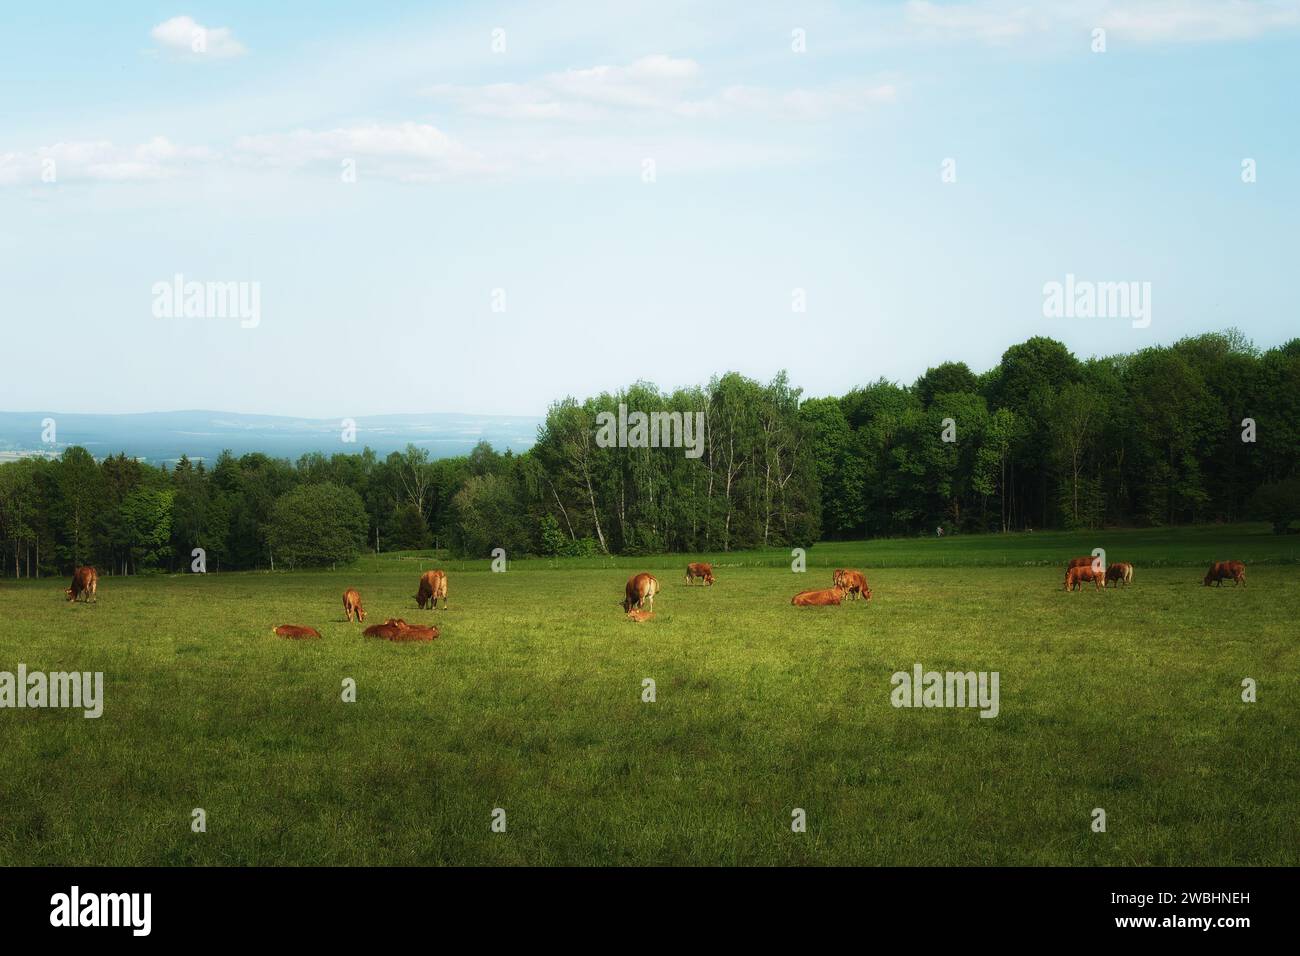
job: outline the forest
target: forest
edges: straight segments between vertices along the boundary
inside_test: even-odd
[[[908,386],[880,379],[836,397],[805,398],[783,373],[765,384],[732,372],[670,393],[642,381],[616,393],[553,403],[532,448],[518,456],[480,443],[468,456],[436,459],[414,445],[381,459],[372,451],[305,454],[296,463],[256,453],[157,467],[121,453],[97,460],[83,447],[68,447],[56,458],[26,457],[0,465],[0,572],[12,578],[58,574],[88,563],[109,574],[194,570],[198,548],[206,571],[333,566],[353,560],[364,548],[379,552],[443,547],[458,556],[487,557],[495,547],[517,556],[726,552],[765,546],[810,546],[819,540],[967,533],[1264,520],[1286,533],[1300,513],[1300,338],[1265,352],[1232,329],[1122,355],[1081,360],[1055,339],[1035,337],[1007,349],[996,367],[977,374],[960,361],[939,363]],[[641,412],[704,413],[703,449],[616,446],[598,440],[598,420],[623,406]]]

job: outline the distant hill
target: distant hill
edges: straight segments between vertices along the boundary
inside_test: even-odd
[[[368,446],[382,456],[411,444],[430,450],[431,457],[440,458],[466,454],[480,441],[488,441],[497,451],[524,451],[534,444],[541,418],[443,413],[368,416],[355,418],[355,442],[344,442],[342,419],[312,419],[198,410],[114,415],[47,412],[0,412],[0,460],[36,454],[57,455],[71,445],[84,446],[96,459],[121,452],[156,464],[173,462],[182,456],[212,461],[226,448],[238,455],[255,451],[291,460],[314,450],[325,454],[358,452]],[[42,441],[44,419],[54,419],[56,441],[52,445]]]

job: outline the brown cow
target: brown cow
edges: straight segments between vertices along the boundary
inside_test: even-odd
[[[1239,561],[1229,561],[1225,562],[1213,562],[1203,580],[1203,584],[1208,587],[1212,582],[1221,587],[1222,580],[1231,578],[1234,582],[1234,588],[1238,584],[1245,586],[1245,564]]]
[[[283,624],[273,628],[272,632],[277,636],[290,639],[316,639],[321,638],[320,633],[313,628],[294,625]]]
[[[686,570],[686,584],[689,585],[697,578],[701,578],[705,586],[709,586],[714,583],[714,579],[711,564],[705,563],[689,563]]]
[[[871,601],[871,591],[863,574],[855,569],[840,569],[834,585],[845,591],[850,598],[855,600],[859,597],[864,597],[867,601]]]
[[[628,611],[626,616],[627,620],[638,623],[648,621],[654,617],[654,611],[644,611],[633,609]]]
[[[424,609],[427,602],[434,611],[438,607],[437,603],[440,598],[444,601],[443,609],[446,609],[448,587],[446,574],[441,570],[431,570],[424,573],[421,577],[417,594],[415,598],[420,608]]]
[[[378,637],[395,642],[428,642],[437,638],[440,633],[437,627],[427,627],[407,624],[403,619],[396,619],[390,618],[383,624],[372,625],[363,631],[363,635],[367,637]]]
[[[627,613],[635,607],[642,610],[647,601],[652,611],[654,597],[660,589],[658,581],[652,575],[643,572],[634,575],[628,579],[625,588],[625,599],[621,604]]]
[[[1067,571],[1075,567],[1096,567],[1100,569],[1100,558],[1097,556],[1083,556],[1070,559],[1067,567]]]
[[[830,589],[807,590],[795,595],[790,603],[795,606],[837,606],[841,604],[846,592],[842,587],[834,587]]]
[[[343,605],[348,622],[354,622],[354,614],[356,622],[364,622],[366,616],[361,602],[361,598],[358,591],[350,588],[345,591],[343,595]]]
[[[1093,581],[1097,590],[1104,590],[1106,577],[1105,572],[1094,569],[1090,566],[1075,565],[1068,569],[1065,581],[1065,590],[1070,591],[1083,587],[1084,583],[1088,581]]]
[[[1133,573],[1133,566],[1128,563],[1121,562],[1112,564],[1106,569],[1105,579],[1108,584],[1114,581],[1118,587],[1119,582],[1126,586],[1132,583]]]
[[[82,597],[88,604],[93,600],[97,602],[96,592],[98,575],[96,569],[90,566],[82,566],[75,569],[70,588],[65,589],[65,595],[69,603]]]

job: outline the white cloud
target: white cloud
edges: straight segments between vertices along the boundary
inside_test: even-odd
[[[188,16],[176,16],[159,24],[151,30],[151,36],[157,45],[168,53],[188,59],[222,59],[240,56],[247,52],[246,47],[236,39],[228,27],[206,27]]]
[[[1040,0],[1031,4],[1020,0],[974,0],[946,4],[929,0],[908,0],[903,9],[905,29],[915,39],[936,41],[972,41],[999,45],[1069,31],[1082,34],[1101,26],[1119,38],[1143,44],[1227,41],[1252,38],[1272,30],[1293,28],[1300,24],[1300,0]]]
[[[132,147],[118,147],[108,140],[62,142],[25,152],[17,151],[0,154],[0,185],[38,184],[52,176],[55,183],[97,181],[156,181],[176,176],[188,165],[205,163],[214,157],[206,148],[178,146],[164,137],[155,138]]]
[[[437,180],[445,177],[494,171],[497,167],[482,156],[433,126],[411,122],[397,124],[374,124],[319,131],[300,129],[287,132],[240,137],[235,144],[235,158],[240,164],[286,168],[296,168],[323,162],[340,163],[345,159],[370,160],[373,168],[387,177],[413,181]]]
[[[734,85],[715,92],[699,90],[701,70],[695,61],[659,54],[642,58],[624,66],[601,65],[549,74],[531,82],[490,84],[482,86],[437,85],[424,92],[470,115],[509,120],[556,120],[572,122],[605,121],[623,116],[654,114],[670,117],[716,119],[731,115],[760,114],[774,118],[824,118],[838,113],[853,112],[896,99],[896,88],[890,84],[863,84],[781,91],[752,86]]]

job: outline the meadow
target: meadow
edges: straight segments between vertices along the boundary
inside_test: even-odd
[[[819,544],[808,551],[806,573],[791,573],[789,549],[715,555],[716,586],[685,586],[685,556],[511,561],[506,572],[426,554],[370,555],[344,570],[101,578],[97,604],[66,604],[62,580],[0,581],[0,670],[104,671],[106,700],[98,720],[67,710],[0,710],[0,865],[432,864],[1295,865],[1300,862],[1300,650],[1300,541],[1256,525],[1089,534],[1044,533]],[[891,675],[919,663],[927,670],[999,672],[1000,714],[985,720],[973,709],[891,707]],[[427,646],[368,640],[342,618],[341,591],[359,588],[372,624],[390,615],[439,624],[443,636]],[[1096,547],[1137,566],[1131,589],[1062,591],[1064,560]],[[827,585],[836,565],[866,570],[875,600],[825,608],[791,608],[793,592]],[[618,605],[627,575],[649,569],[662,581],[652,622],[629,624]],[[413,599],[419,571],[436,565],[450,572],[449,608],[420,612]],[[1248,562],[1247,588],[1203,588],[1205,564],[1228,557]],[[280,641],[269,632],[278,622],[317,626],[323,641]],[[1242,702],[1242,679],[1257,681],[1258,702]],[[205,809],[207,832],[191,831],[192,809]],[[1106,810],[1106,832],[1092,832],[1093,808]],[[807,832],[791,832],[794,809],[806,811]],[[490,829],[494,808],[505,809],[506,832]],[[356,680],[356,702],[341,700],[344,679]],[[643,702],[644,679],[655,681],[655,701]]]

